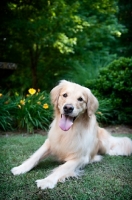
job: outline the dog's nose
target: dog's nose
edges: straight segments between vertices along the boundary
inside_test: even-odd
[[[63,109],[66,114],[72,113],[72,112],[74,109],[74,107],[70,104],[66,104],[63,108]]]

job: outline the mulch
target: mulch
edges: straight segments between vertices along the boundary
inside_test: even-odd
[[[108,132],[109,132],[113,134],[115,133],[116,134],[132,134],[132,126],[122,125],[110,125],[106,126],[106,125],[101,127],[105,128]],[[5,131],[0,131],[0,136],[7,136],[5,137],[16,135],[31,136],[34,134],[36,134],[45,135],[43,136],[47,135],[47,132],[46,132],[42,130],[35,130],[34,133],[32,133],[30,134],[25,131],[21,131],[23,130],[19,131],[11,131],[3,132]]]

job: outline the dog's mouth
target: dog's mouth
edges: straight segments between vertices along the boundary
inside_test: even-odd
[[[63,115],[62,113],[61,118],[59,122],[59,127],[64,131],[68,131],[71,127],[73,125],[74,121],[76,118],[77,117],[72,117],[67,115]]]

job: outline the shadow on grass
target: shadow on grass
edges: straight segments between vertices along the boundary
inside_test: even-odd
[[[52,170],[61,164],[63,164],[57,161],[51,157],[48,158],[43,160],[36,166],[36,167],[32,169],[32,171],[34,170],[38,171],[36,170]]]

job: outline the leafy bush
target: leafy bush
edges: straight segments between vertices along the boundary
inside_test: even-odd
[[[112,100],[108,99],[104,98],[106,99],[99,99],[99,108],[96,113],[97,120],[100,124],[102,123],[107,124],[111,122],[112,120],[112,118],[111,113],[113,109],[112,110],[111,101]]]
[[[13,118],[11,114],[11,110],[15,109],[14,108],[14,103],[13,105],[9,96],[9,94],[3,95],[1,92],[0,94],[0,129],[5,131],[8,130],[12,130],[13,128]]]
[[[87,84],[87,86],[95,90],[95,95],[99,98],[100,102],[109,99],[111,105],[108,106],[108,112],[110,107],[112,106],[110,119],[114,119],[112,120],[116,123],[131,124],[132,120],[132,113],[131,115],[132,107],[132,102],[131,104],[132,98],[132,58],[123,58],[123,57],[119,59],[114,61],[106,67],[101,70],[98,79],[91,81]],[[112,121],[108,121],[110,122],[108,123],[112,123]]]
[[[46,92],[37,92],[37,94],[35,89],[29,89],[29,94],[26,95],[26,97],[22,97],[22,96],[16,98],[16,107],[17,105],[16,114],[16,119],[17,125],[19,129],[26,128],[28,132],[33,132],[33,129],[41,128],[42,129],[47,130],[49,125],[51,121],[52,113],[52,108],[50,104],[48,103],[50,102],[49,97]]]
[[[26,96],[20,95],[16,92],[15,95],[11,97],[6,95],[1,94],[0,103],[2,105],[0,109],[1,113],[0,118],[0,129],[5,130],[7,130],[15,128],[21,129],[25,129],[30,133],[39,128],[46,130],[47,130],[51,121],[52,113],[52,108],[50,104],[49,95],[45,92],[36,92],[36,90],[32,88],[31,88]]]

